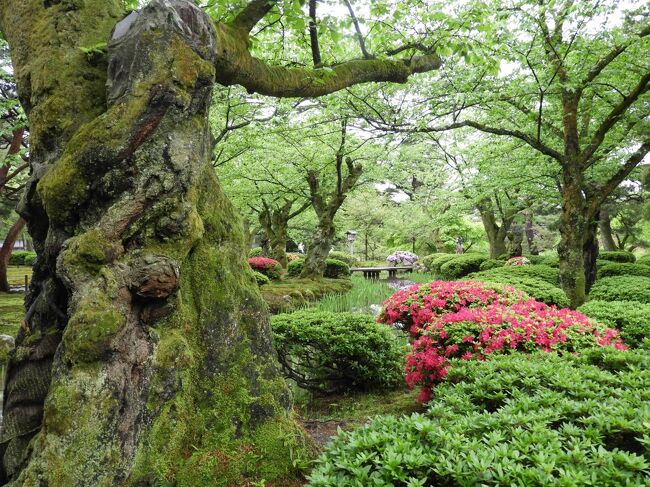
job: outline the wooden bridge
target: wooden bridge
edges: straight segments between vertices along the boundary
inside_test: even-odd
[[[380,273],[383,271],[387,271],[390,280],[396,278],[398,271],[406,272],[407,273],[413,272],[413,266],[390,267],[386,267],[367,267],[351,268],[350,271],[353,272],[362,272],[365,278],[374,280],[379,279]]]

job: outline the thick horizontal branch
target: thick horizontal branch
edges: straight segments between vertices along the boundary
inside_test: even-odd
[[[442,64],[439,56],[435,53],[403,59],[375,59],[351,60],[331,67],[315,68],[293,68],[269,65],[263,61],[252,56],[247,47],[228,26],[217,25],[216,77],[218,82],[226,86],[236,84],[241,85],[251,93],[280,97],[317,97],[335,92],[356,84],[371,82],[386,82],[405,83],[412,74],[427,72],[438,69]]]

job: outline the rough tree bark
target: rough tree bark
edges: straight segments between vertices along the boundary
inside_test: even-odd
[[[610,215],[609,210],[606,206],[603,206],[600,211],[599,224],[600,235],[603,248],[606,251],[614,251],[619,249],[614,240],[611,225],[611,219]]]
[[[529,251],[531,255],[539,255],[539,250],[535,242],[535,235],[533,217],[533,211],[531,210],[526,213],[525,232],[526,238]]]
[[[7,277],[7,269],[15,243],[17,239],[24,227],[26,222],[22,217],[19,217],[9,230],[0,249],[0,292],[10,292],[10,286]]]
[[[307,177],[310,189],[311,202],[318,219],[318,223],[307,251],[306,257],[300,277],[311,278],[322,277],[325,271],[327,258],[336,235],[334,220],[337,212],[354,186],[355,186],[363,171],[362,165],[353,163],[350,157],[345,158],[340,150],[337,156],[337,182],[336,187],[330,194],[325,194],[319,183],[318,174],[314,171],[309,171]],[[343,159],[348,173],[343,177]]]
[[[503,218],[501,225],[498,224],[494,209],[491,200],[486,200],[478,206],[484,228],[488,239],[490,258],[495,259],[507,253],[506,240],[511,225],[514,219],[514,215],[509,215]]]
[[[223,194],[212,169],[208,111],[213,83],[242,84],[251,91],[278,96],[318,96],[364,81],[405,81],[410,74],[437,68],[441,63],[435,54],[404,60],[341,63],[329,71],[269,67],[248,53],[248,33],[273,5],[272,1],[254,0],[229,24],[213,24],[203,11],[187,0],[154,0],[145,8],[124,18],[120,0],[51,1],[7,0],[0,3],[0,26],[10,46],[20,98],[30,121],[32,174],[19,210],[28,222],[38,256],[26,304],[28,309],[9,360],[1,438],[2,482],[12,485],[189,485],[242,484],[244,479],[272,479],[289,474],[304,444],[301,432],[289,415],[290,395],[277,365],[266,310],[245,260],[246,250],[238,216]],[[109,40],[107,59],[89,61],[82,50]]]
[[[259,214],[259,221],[266,235],[269,242],[270,252],[270,257],[276,260],[286,269],[288,263],[286,249],[288,238],[288,229],[289,221],[305,211],[310,205],[309,201],[293,211],[291,211],[297,201],[288,199],[282,206],[276,207],[272,207],[263,200],[263,207]]]

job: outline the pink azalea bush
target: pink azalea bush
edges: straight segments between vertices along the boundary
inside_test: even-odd
[[[528,258],[521,256],[517,256],[519,257],[513,257],[509,259],[505,262],[505,266],[521,266],[530,265],[531,263],[529,259]]]
[[[281,264],[277,261],[273,259],[265,257],[254,257],[248,259],[248,263],[252,269],[268,277],[273,280],[281,279],[280,278],[283,270]]]
[[[612,329],[591,320],[581,313],[566,308],[560,309],[537,301],[507,286],[500,288],[473,281],[457,282],[435,281],[422,285],[417,285],[397,293],[387,300],[377,321],[391,325],[400,324],[406,328],[414,340],[406,364],[406,381],[410,388],[421,386],[419,402],[427,402],[431,399],[432,389],[445,378],[452,358],[467,360],[473,359],[482,360],[493,354],[506,354],[515,351],[533,352],[539,350],[550,352],[573,352],[596,346],[611,346],[622,350],[626,349],[619,337],[618,330]]]

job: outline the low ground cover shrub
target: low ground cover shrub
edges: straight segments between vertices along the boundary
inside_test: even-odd
[[[442,277],[449,280],[458,279],[465,276],[470,273],[479,271],[482,263],[488,259],[487,255],[477,254],[460,254],[440,265],[439,271]]]
[[[272,281],[267,276],[257,271],[253,271],[253,274],[256,282],[258,286],[262,286],[270,283]]]
[[[352,255],[348,253],[337,251],[331,251],[328,256],[328,258],[344,262],[349,266],[353,266],[358,263],[359,259]]]
[[[283,272],[281,264],[277,261],[273,259],[264,257],[254,257],[248,259],[248,263],[253,270],[258,272],[264,275],[270,279],[275,280],[280,279],[282,271]]]
[[[549,306],[507,286],[500,287],[473,281],[455,282],[435,281],[424,285],[411,287],[397,293],[386,301],[377,321],[390,325],[400,324],[414,339],[406,368],[406,382],[411,387],[420,386],[420,402],[426,402],[430,399],[433,388],[445,378],[451,358],[472,359],[482,360],[491,355],[505,354],[517,351],[531,352],[535,350],[573,352],[596,346],[610,346],[625,349],[616,330],[591,320],[580,312]]]
[[[425,413],[399,417],[379,416],[370,423],[350,432],[341,432],[326,448],[309,477],[311,486],[401,485],[406,486],[442,485],[646,485],[650,466],[650,451],[647,438],[647,425],[650,421],[650,362],[647,354],[600,349],[580,356],[545,354],[500,356],[485,362],[458,361],[450,372],[448,381],[437,388],[435,397]]]
[[[650,277],[624,276],[612,276],[598,279],[591,289],[589,296],[590,300],[609,301],[637,301],[643,303],[650,304]]]
[[[248,255],[249,258],[257,257],[261,257],[264,256],[263,250],[262,247],[254,247],[249,250]]]
[[[633,347],[637,347],[650,348],[650,304],[628,301],[602,301],[592,300],[579,307],[578,310],[591,318],[621,331],[621,337],[626,344]]]
[[[555,267],[555,268],[559,267],[559,257],[557,254],[554,253],[538,256],[540,258],[536,260],[535,264],[540,264],[547,265],[551,267]]]
[[[349,277],[351,273],[350,268],[348,264],[342,261],[337,260],[328,258],[326,261],[326,269],[325,267],[324,277],[329,278],[337,279],[342,278]]]
[[[622,275],[650,277],[650,265],[645,265],[637,263],[623,263],[607,261],[603,261],[603,264],[598,266],[597,271],[598,278]]]
[[[288,262],[287,271],[287,275],[290,277],[298,277],[301,273],[304,265],[305,259],[297,259]]]
[[[636,259],[635,255],[631,252],[627,251],[601,251],[598,255],[598,259],[616,262],[625,262],[634,263]]]
[[[527,258],[522,256],[516,256],[518,257],[513,257],[509,259],[505,262],[505,266],[524,266],[531,265],[531,261]]]
[[[370,389],[382,387],[393,387],[403,383],[403,372],[406,340],[388,327],[375,322],[372,316],[366,314],[325,312],[314,310],[306,310],[293,313],[272,316],[272,326],[275,344],[284,373],[302,388],[324,392],[332,392],[350,389]]]
[[[512,276],[539,279],[544,281],[552,285],[557,286],[559,282],[559,270],[550,266],[542,264],[534,265],[501,267],[483,270],[465,277],[478,280],[490,280],[490,278],[497,280],[498,283],[500,278],[507,278]]]
[[[495,268],[500,268],[504,266],[506,261],[505,260],[497,259],[488,259],[486,260],[480,264],[479,269],[481,271],[487,270]]]
[[[396,251],[388,256],[386,260],[387,264],[393,266],[403,265],[406,266],[411,266],[415,264],[419,259],[417,255],[411,252],[405,251]]]
[[[636,263],[650,266],[650,253],[647,253],[645,254],[637,259],[636,258]]]
[[[27,251],[17,250],[18,251],[13,251],[9,259],[9,265],[23,265],[32,266],[36,258],[36,252],[31,251]]]

